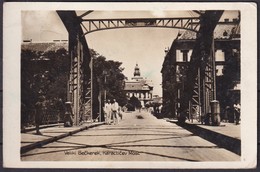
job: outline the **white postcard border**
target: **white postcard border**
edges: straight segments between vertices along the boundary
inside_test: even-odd
[[[256,28],[257,10],[256,4],[252,3],[169,3],[110,3],[109,7],[106,3],[47,3],[25,2],[21,3],[17,2],[4,3],[3,41],[4,39],[3,58],[3,91],[3,143],[4,167],[29,168],[120,168],[248,168],[256,166],[257,156],[257,65],[257,32]],[[188,10],[241,10],[241,106],[241,132],[241,140],[242,150],[241,161],[235,162],[169,162],[155,161],[139,162],[135,161],[127,162],[110,162],[106,161],[102,162],[82,161],[84,162],[74,161],[49,162],[35,161],[20,161],[20,81],[20,55],[22,38],[21,33],[21,11],[26,10],[87,10],[85,9],[98,10]]]

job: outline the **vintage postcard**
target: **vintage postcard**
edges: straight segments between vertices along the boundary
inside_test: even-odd
[[[169,169],[188,168],[198,169],[209,168],[255,168],[257,159],[256,142],[257,101],[256,94],[257,59],[256,18],[257,8],[255,3],[36,3],[4,3],[4,53],[3,58],[4,66],[4,139],[4,167],[27,168],[119,168]]]

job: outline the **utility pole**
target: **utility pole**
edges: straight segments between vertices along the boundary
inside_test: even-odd
[[[104,70],[103,72],[104,76],[104,88],[103,86],[104,90],[104,101],[106,101],[106,81],[107,71]]]
[[[93,57],[91,57],[90,65],[91,67],[90,66],[91,72],[91,106],[90,109],[91,107],[90,119],[92,124],[93,120]]]

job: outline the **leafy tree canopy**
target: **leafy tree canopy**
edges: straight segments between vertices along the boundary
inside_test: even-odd
[[[124,92],[124,81],[125,77],[123,73],[124,68],[121,67],[122,63],[122,62],[115,61],[111,60],[106,60],[106,58],[98,53],[92,49],[91,48],[90,53],[94,60],[93,63],[94,67],[93,74],[95,78],[96,76],[99,87],[99,88],[102,92],[103,97],[104,97],[104,93],[106,90],[106,98],[109,99],[116,99],[120,106],[126,105],[127,101],[127,100],[126,96]]]

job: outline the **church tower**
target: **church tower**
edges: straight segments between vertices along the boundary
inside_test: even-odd
[[[134,77],[139,76],[140,76],[140,67],[139,69],[138,65],[137,63],[134,69]]]

